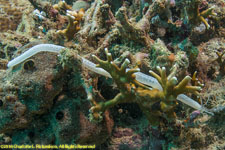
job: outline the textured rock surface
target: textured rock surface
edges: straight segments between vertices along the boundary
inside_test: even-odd
[[[75,52],[67,49],[62,52],[62,57],[57,57],[57,54],[45,52],[39,53],[22,63],[6,71],[2,71],[1,73],[0,114],[1,118],[0,123],[0,133],[11,133],[13,144],[63,144],[70,144],[78,142],[81,144],[93,143],[94,144],[101,144],[110,135],[113,123],[108,114],[106,114],[106,120],[99,125],[91,124],[85,115],[88,113],[88,103],[84,83],[82,78],[80,61]]]
[[[9,30],[16,30],[17,27],[21,20],[23,13],[23,11],[29,7],[32,7],[30,3],[28,1],[22,0],[12,0],[8,1],[4,0],[0,0],[0,20],[1,18],[0,25],[0,32],[3,32]],[[28,6],[25,9],[24,5]]]

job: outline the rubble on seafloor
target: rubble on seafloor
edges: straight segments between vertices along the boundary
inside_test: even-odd
[[[67,144],[95,145],[97,149],[109,149],[113,150],[132,149],[151,149],[155,150],[160,149],[184,150],[189,149],[214,149],[221,150],[225,148],[225,31],[225,0],[219,0],[76,0],[54,1],[46,0],[0,0],[0,141],[0,145],[15,144],[19,145],[26,144],[58,145]],[[147,120],[146,112],[135,103],[122,103],[96,114],[92,111],[94,107],[100,110],[102,105],[124,92],[136,92],[142,88],[146,91],[155,89],[149,89],[139,84],[134,83],[133,79],[126,82],[126,77],[121,77],[121,82],[125,84],[126,91],[120,90],[124,87],[117,80],[102,76],[90,71],[82,65],[82,57],[96,63],[96,58],[103,60],[110,60],[121,69],[126,65],[130,68],[139,68],[141,72],[149,75],[149,69],[157,73],[158,67],[165,67],[167,76],[171,71],[179,82],[188,74],[192,79],[192,86],[201,86],[202,90],[198,96],[190,93],[186,95],[195,100],[201,105],[206,108],[209,113],[201,111],[197,112],[192,108],[182,103],[173,102],[164,104],[156,102],[149,104],[153,110],[148,110],[156,114],[157,126]],[[64,46],[60,53],[41,52],[12,67],[7,67],[8,62],[15,58],[34,46],[39,44],[52,44]],[[101,116],[101,121],[93,122],[91,117],[97,118]],[[168,111],[173,103],[173,112]],[[106,47],[108,51],[106,56],[104,51]],[[172,120],[167,114],[173,115]],[[130,64],[125,64],[129,58]]]

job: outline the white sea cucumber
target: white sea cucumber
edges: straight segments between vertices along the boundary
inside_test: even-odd
[[[40,44],[31,48],[24,53],[14,59],[9,62],[7,66],[10,68],[22,62],[36,54],[40,52],[46,51],[49,52],[59,53],[62,48],[66,48],[65,47],[52,44]],[[156,79],[143,73],[139,72],[137,72],[136,74],[135,72],[136,78],[136,80],[144,84],[160,90],[162,90],[162,88],[161,86]],[[179,94],[181,95],[178,95],[177,99],[183,103],[184,103],[195,109],[203,111],[207,111],[207,109],[203,107],[198,103],[184,94]],[[82,58],[82,63],[84,66],[85,67],[94,72],[102,75],[111,78],[111,76],[108,72],[101,68],[97,68],[95,64],[88,60],[84,58]]]
[[[52,44],[40,44],[38,45],[37,45],[31,48],[19,56],[9,62],[7,65],[9,68],[14,66],[22,62],[36,54],[43,51],[58,53],[59,53],[59,51],[63,48],[65,47],[61,46],[60,46]]]
[[[107,77],[112,78],[110,74],[108,72],[101,68],[97,68],[96,66],[97,65],[88,60],[84,58],[82,58],[82,64],[88,69],[94,72],[102,75]]]

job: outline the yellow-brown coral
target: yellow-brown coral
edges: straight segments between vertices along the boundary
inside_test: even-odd
[[[135,75],[134,73],[139,71],[139,68],[130,69],[129,71],[126,71],[129,62],[128,58],[124,61],[120,68],[113,62],[111,54],[106,51],[107,59],[106,61],[101,60],[95,56],[92,57],[98,62],[97,66],[102,68],[108,72],[109,72],[112,77],[119,88],[120,92],[116,97],[111,100],[104,102],[99,103],[95,103],[93,107],[89,110],[91,111],[90,118],[94,120],[100,120],[101,113],[107,109],[117,104],[122,103],[137,103],[146,116],[150,123],[157,126],[161,121],[162,117],[168,120],[174,120],[176,116],[174,112],[174,109],[177,104],[176,98],[180,94],[184,93],[188,93],[199,94],[198,92],[202,89],[198,86],[187,86],[192,77],[186,76],[177,86],[177,80],[174,76],[174,70],[167,78],[166,74],[166,70],[164,67],[162,68],[159,67],[157,68],[160,74],[160,76],[155,73],[151,71],[150,72],[158,81],[162,85],[163,91],[156,89],[151,89],[140,83],[135,79]]]
[[[61,1],[57,4],[53,5],[53,8],[59,11],[64,10],[64,11],[69,10],[71,10],[73,8],[64,1]]]
[[[67,40],[69,40],[73,39],[73,38],[76,32],[77,33],[80,29],[80,21],[81,21],[84,14],[84,9],[80,9],[79,12],[73,11],[67,11],[68,23],[67,28],[63,30],[59,30],[58,33],[64,35]]]

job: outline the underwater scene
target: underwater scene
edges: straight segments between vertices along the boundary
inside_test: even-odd
[[[36,150],[60,149],[65,150],[85,149],[106,150],[225,150],[225,0],[0,0],[0,149],[21,150],[31,149]]]

